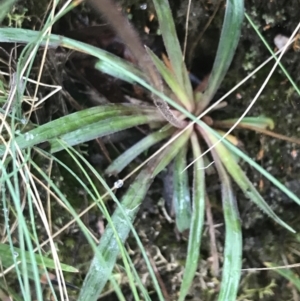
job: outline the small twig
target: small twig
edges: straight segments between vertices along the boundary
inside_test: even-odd
[[[258,268],[252,268],[242,269],[242,271],[266,271],[270,270],[285,269],[298,268],[300,267],[300,263],[295,263],[297,264],[292,264],[281,266],[272,267]]]
[[[217,277],[219,274],[219,264],[218,253],[216,243],[215,229],[214,224],[213,217],[212,215],[210,202],[208,197],[207,194],[205,198],[206,206],[206,216],[209,229],[210,243],[210,248],[212,260],[212,271],[213,275]]]
[[[164,300],[169,301],[171,300],[164,283],[160,275],[156,265],[153,259],[150,255],[148,251],[147,254],[147,255],[149,259],[150,263],[155,274],[157,280],[162,291],[163,297],[164,295]]]
[[[110,157],[109,153],[106,147],[101,138],[97,138],[96,141],[102,152],[104,156],[109,163],[110,165],[112,162],[112,161]]]
[[[186,18],[185,29],[185,35],[183,51],[183,62],[185,59],[186,49],[187,45],[188,33],[188,26],[190,13],[191,5],[191,0],[189,0],[188,5]]]
[[[222,2],[222,0],[219,0],[219,1],[214,10],[213,13],[204,27],[200,33],[197,37],[193,44],[191,46],[188,56],[188,64],[189,66],[191,62],[193,57],[193,53],[195,52],[195,49],[200,42],[205,32],[211,23],[215,16]]]

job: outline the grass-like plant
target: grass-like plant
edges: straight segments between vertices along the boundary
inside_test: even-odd
[[[208,115],[212,108],[222,108],[221,100],[208,107],[225,76],[232,61],[239,39],[244,13],[242,0],[227,0],[225,16],[214,65],[205,91],[199,92],[193,91],[183,57],[170,8],[167,0],[153,0],[160,28],[169,60],[167,64],[159,59],[150,49],[146,49],[141,45],[135,32],[129,24],[118,30],[119,36],[125,40],[130,39],[129,47],[137,63],[137,67],[109,53],[86,44],[63,37],[48,34],[46,29],[40,32],[18,29],[4,28],[0,29],[0,42],[11,42],[28,43],[18,67],[17,77],[20,83],[25,71],[26,61],[31,62],[30,56],[37,51],[39,44],[54,47],[61,46],[91,55],[99,59],[95,67],[101,71],[131,83],[137,83],[150,92],[153,100],[154,106],[122,104],[113,104],[90,108],[58,119],[30,130],[23,129],[22,133],[10,133],[10,126],[3,122],[8,138],[0,146],[0,154],[3,166],[8,159],[25,152],[28,161],[39,171],[38,167],[30,158],[30,149],[41,142],[49,141],[51,154],[66,149],[76,163],[78,158],[97,174],[84,158],[70,147],[93,139],[143,124],[148,124],[155,130],[123,153],[106,169],[106,174],[118,174],[138,156],[153,146],[164,141],[164,145],[141,166],[138,174],[119,203],[101,177],[97,175],[118,205],[111,218],[102,202],[99,207],[108,220],[108,224],[97,248],[90,239],[96,253],[79,294],[79,300],[97,300],[108,280],[115,282],[111,275],[117,259],[121,253],[126,272],[135,274],[135,270],[122,246],[131,231],[136,235],[132,224],[154,178],[170,164],[174,164],[173,173],[174,190],[173,195],[176,224],[179,231],[189,230],[188,248],[184,272],[178,300],[184,300],[193,281],[198,266],[206,200],[208,196],[205,181],[205,171],[208,165],[213,164],[218,174],[221,186],[220,202],[222,202],[225,222],[225,242],[222,280],[218,300],[236,300],[241,271],[242,253],[242,237],[241,226],[235,194],[231,183],[232,179],[248,198],[277,223],[289,230],[294,231],[276,215],[265,201],[239,165],[239,160],[244,160],[256,169],[293,200],[300,205],[300,200],[291,192],[232,143],[234,137],[229,134],[235,126],[262,131],[268,127],[274,127],[271,119],[264,117],[242,117],[238,119],[214,120]],[[107,1],[102,1],[100,9],[116,29],[118,27],[112,21],[126,19]],[[10,107],[12,111],[5,110],[3,120],[9,116],[13,124],[18,122],[14,101],[19,101],[12,86]],[[136,285],[146,300],[150,300],[141,283],[135,283],[131,278],[130,285],[135,299],[139,300]],[[64,196],[50,183],[52,189],[59,195],[83,229],[84,227]],[[192,153],[193,182],[189,183],[188,169],[189,153]],[[10,183],[9,175],[5,173],[2,177],[2,182],[9,187],[12,195],[14,190]],[[22,168],[19,164],[13,163],[14,180],[17,181],[18,170]],[[164,300],[154,277],[152,277],[160,300]],[[226,133],[220,130],[229,126],[234,126]],[[53,24],[60,15],[55,18],[49,18],[49,24]],[[108,14],[105,9],[115,13],[114,17]],[[25,245],[31,245],[28,236]],[[96,194],[97,201],[102,198]],[[22,215],[21,210],[16,216]],[[39,172],[46,179],[43,172]]]

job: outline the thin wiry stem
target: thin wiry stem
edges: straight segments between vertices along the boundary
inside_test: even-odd
[[[185,37],[184,41],[183,56],[183,62],[185,59],[186,49],[187,45],[188,33],[188,26],[190,13],[191,5],[191,0],[189,0],[188,5],[186,18],[185,29]]]
[[[213,20],[217,12],[218,11],[223,0],[219,0],[219,1],[214,10],[211,16],[202,30],[197,36],[195,41],[193,42],[191,46],[187,58],[188,56],[188,60],[187,64],[189,67],[191,63],[197,46],[200,42],[205,32]]]

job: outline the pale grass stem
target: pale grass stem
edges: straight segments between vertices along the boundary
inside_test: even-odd
[[[187,46],[188,32],[188,26],[190,14],[191,4],[191,0],[189,0],[188,5],[186,17],[185,28],[184,47],[183,45],[183,63],[185,60],[186,50]]]
[[[259,268],[254,268],[240,269],[243,271],[265,271],[272,270],[285,269],[296,268],[300,267],[300,263],[295,263],[297,264],[290,264],[282,266],[271,267]]]
[[[62,86],[57,85],[53,85],[42,83],[24,76],[21,78],[24,79],[29,82],[33,83],[40,86],[51,88],[55,89],[49,93],[45,96],[40,99],[40,100],[36,97],[28,97],[27,99],[25,96],[23,100],[30,105],[32,105],[34,108],[35,109],[39,106],[45,101],[49,98],[54,95],[62,89]],[[0,74],[7,76],[10,76],[10,74],[6,72],[0,71]]]

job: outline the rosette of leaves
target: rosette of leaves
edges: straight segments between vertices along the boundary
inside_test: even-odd
[[[167,65],[153,53],[141,45],[133,29],[129,25],[129,31],[116,30],[122,39],[136,41],[130,49],[136,60],[137,67],[107,52],[89,45],[60,36],[49,35],[47,43],[53,46],[62,46],[92,55],[100,59],[95,67],[101,71],[131,83],[136,83],[150,91],[155,105],[151,106],[122,104],[112,105],[105,105],[84,110],[53,121],[28,132],[16,138],[16,142],[21,149],[46,141],[50,143],[52,153],[62,150],[66,144],[71,146],[112,133],[143,124],[155,125],[156,130],[128,149],[115,160],[105,171],[109,174],[118,174],[141,153],[158,143],[165,140],[165,147],[143,167],[123,197],[120,205],[115,211],[103,235],[85,280],[78,300],[96,300],[110,277],[122,244],[128,236],[139,208],[154,178],[174,160],[173,176],[174,184],[173,196],[177,227],[179,231],[189,230],[189,239],[184,274],[178,300],[184,300],[192,283],[197,269],[204,219],[206,191],[205,178],[205,168],[209,159],[214,163],[221,185],[221,199],[223,207],[226,233],[222,279],[218,300],[236,300],[241,270],[242,250],[242,241],[241,224],[233,188],[231,183],[232,179],[248,198],[277,223],[291,231],[294,231],[274,213],[248,178],[238,163],[237,156],[255,168],[292,199],[299,204],[299,199],[234,145],[230,141],[230,136],[223,137],[223,133],[216,128],[217,124],[226,126],[236,123],[231,119],[215,122],[208,116],[206,110],[226,74],[234,55],[239,40],[244,12],[242,0],[227,0],[226,5],[225,16],[214,65],[205,91],[201,92],[193,91],[183,57],[170,8],[167,0],[153,0],[160,28],[169,60]],[[26,42],[30,41],[32,45],[45,43],[45,38],[38,32],[19,30],[20,35],[10,29],[0,29],[0,40],[4,42]],[[240,124],[251,129],[259,129],[273,126],[272,120],[264,117],[243,118]],[[190,149],[194,159],[193,170],[193,183],[189,183],[187,169],[187,154]],[[108,1],[101,1],[106,4],[99,9],[105,14],[105,8],[111,11],[115,8]],[[5,154],[5,148],[0,145],[0,155]],[[115,19],[125,17],[116,11]],[[114,18],[109,17],[108,21],[113,23]]]

